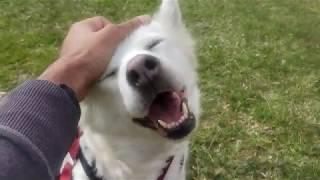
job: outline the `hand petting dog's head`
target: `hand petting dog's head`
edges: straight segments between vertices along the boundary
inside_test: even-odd
[[[98,86],[102,92],[109,94],[109,98],[104,100],[112,104],[115,112],[121,112],[131,120],[123,123],[132,123],[144,129],[150,129],[162,136],[171,139],[182,139],[188,136],[196,126],[199,113],[199,93],[197,83],[196,64],[196,58],[194,52],[192,39],[186,29],[181,17],[181,13],[177,1],[164,0],[159,11],[155,14],[151,23],[141,27],[134,32],[120,45],[102,79]]]

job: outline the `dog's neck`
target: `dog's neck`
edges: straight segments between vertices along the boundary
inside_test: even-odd
[[[166,161],[170,156],[177,157],[177,162],[184,156],[185,156],[188,149],[188,141],[182,141],[178,143],[164,138],[158,134],[149,129],[144,128],[131,122],[131,120],[122,113],[118,113],[115,111],[110,112],[107,106],[97,106],[93,107],[89,104],[83,109],[83,113],[81,121],[81,125],[83,132],[80,142],[85,155],[88,161],[95,161],[98,175],[105,177],[109,180],[134,179],[145,179],[156,180],[166,165]],[[169,171],[169,172],[174,171],[174,168],[180,171],[181,168],[175,161]],[[107,110],[97,109],[97,108],[103,107]],[[114,119],[111,117],[118,117],[118,119]]]
[[[180,160],[187,150],[188,142],[182,142],[178,144],[170,143],[164,143],[164,141],[159,141],[147,137],[143,139],[135,137],[116,137],[112,135],[94,133],[89,130],[84,130],[84,133],[81,139],[81,146],[88,161],[95,161],[97,169],[98,175],[105,177],[109,177],[108,180],[117,179],[157,179],[166,165],[168,157],[176,157]]]

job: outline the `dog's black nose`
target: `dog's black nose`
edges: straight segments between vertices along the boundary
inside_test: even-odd
[[[144,88],[145,86],[149,86],[154,81],[157,76],[159,72],[160,66],[160,64],[157,58],[153,56],[147,55],[139,55],[135,57],[128,63],[127,68],[127,79],[130,85],[139,88]]]

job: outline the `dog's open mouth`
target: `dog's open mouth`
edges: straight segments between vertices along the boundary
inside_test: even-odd
[[[145,118],[141,119],[134,119],[134,121],[144,126],[155,130],[159,132],[163,136],[173,139],[178,139],[182,138],[186,136],[194,129],[195,125],[195,118],[193,114],[189,109],[187,100],[184,96],[184,92],[167,91],[167,92],[158,93],[150,105],[148,114]]]

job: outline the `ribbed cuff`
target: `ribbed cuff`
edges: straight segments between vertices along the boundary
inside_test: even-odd
[[[80,116],[80,109],[79,104],[75,102],[68,92],[62,88],[48,81],[40,80],[33,80],[26,82],[15,89],[0,101],[0,125],[7,128],[9,137],[13,137],[12,134],[18,134],[23,136],[31,142],[36,147],[27,147],[25,148],[39,149],[38,155],[44,157],[49,169],[53,174],[57,174],[64,157],[77,133],[77,127]],[[21,142],[21,139],[16,141]]]

